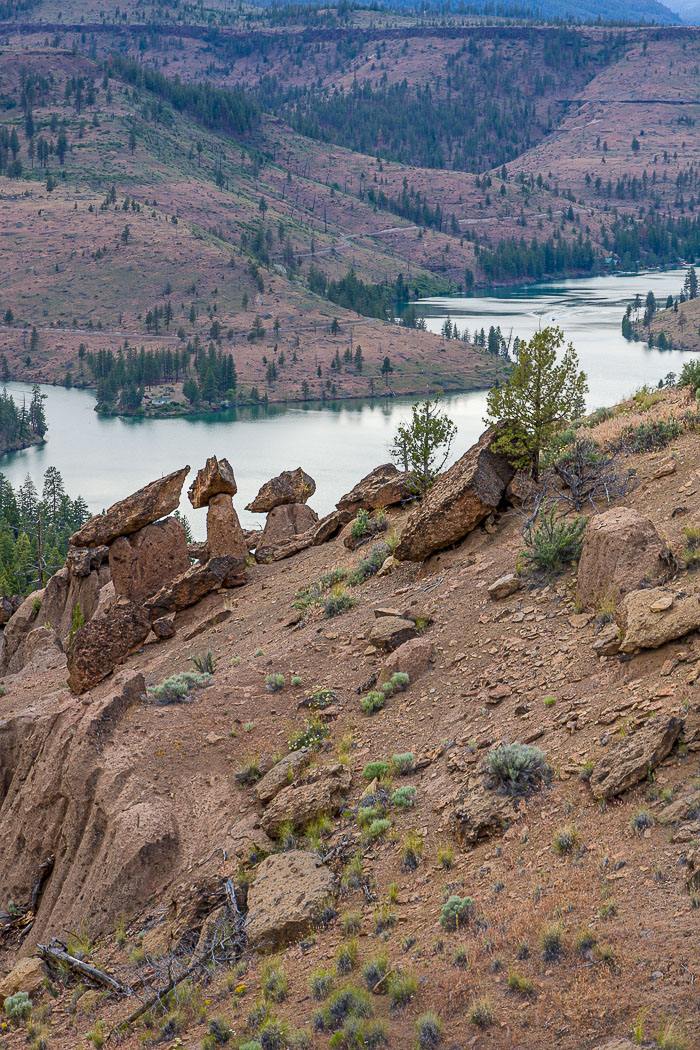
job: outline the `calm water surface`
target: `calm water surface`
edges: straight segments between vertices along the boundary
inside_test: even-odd
[[[127,420],[99,417],[94,411],[93,393],[46,386],[49,431],[47,445],[0,457],[0,468],[16,486],[29,471],[38,485],[47,465],[59,467],[71,496],[81,494],[95,513],[148,482],[189,462],[195,471],[209,455],[227,456],[233,466],[239,489],[235,502],[244,525],[262,524],[265,517],[242,511],[264,481],[284,469],[301,465],[316,479],[317,491],[310,503],[321,515],[332,509],[338,498],[375,465],[388,459],[387,451],[397,424],[410,414],[411,398],[281,408],[235,410],[212,417],[187,417],[170,420]],[[540,325],[558,324],[574,345],[589,379],[589,408],[613,403],[645,383],[655,384],[670,371],[678,373],[689,354],[676,351],[661,352],[641,343],[627,343],[619,333],[626,302],[652,288],[659,302],[680,291],[685,276],[682,270],[640,275],[598,277],[508,290],[480,297],[427,299],[419,304],[430,330],[439,332],[447,315],[463,330],[499,325],[505,337],[529,338]],[[445,397],[445,407],[459,428],[453,454],[460,456],[482,431],[486,392]],[[193,511],[186,498],[188,478],[181,510],[188,515],[197,536],[205,533],[205,511]],[[31,390],[26,384],[7,384],[16,401]]]

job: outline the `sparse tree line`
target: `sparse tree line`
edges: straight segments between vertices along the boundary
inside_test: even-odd
[[[47,426],[43,404],[46,395],[41,394],[39,385],[33,387],[32,397],[28,405],[23,401],[19,407],[4,387],[0,393],[0,454],[23,448],[43,439],[47,430]]]

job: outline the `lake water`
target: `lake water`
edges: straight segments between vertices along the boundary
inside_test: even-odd
[[[332,510],[338,498],[373,467],[388,460],[387,451],[397,424],[410,415],[411,398],[344,403],[322,407],[318,405],[235,410],[212,417],[186,417],[169,420],[130,420],[100,417],[95,412],[92,392],[45,387],[48,440],[44,446],[0,457],[0,468],[16,486],[29,471],[39,487],[42,473],[50,464],[60,469],[71,496],[81,494],[95,513],[157,477],[189,462],[195,472],[212,453],[231,461],[239,487],[235,502],[244,525],[263,524],[264,516],[242,511],[264,481],[285,469],[301,466],[316,479],[317,491],[310,503],[320,515]],[[628,276],[609,276],[558,282],[470,298],[435,298],[419,304],[430,330],[439,332],[447,315],[463,330],[499,325],[505,337],[529,338],[540,325],[558,324],[575,347],[589,380],[589,408],[612,404],[645,383],[655,384],[669,372],[679,372],[689,353],[651,349],[646,344],[625,342],[619,330],[627,301],[652,289],[659,302],[682,289],[684,270]],[[486,395],[484,391],[446,397],[443,405],[459,427],[453,457],[461,455],[482,433]],[[186,498],[189,475],[181,507],[199,538],[205,534],[205,511],[193,511]],[[26,384],[10,383],[8,388],[16,400],[31,391]]]

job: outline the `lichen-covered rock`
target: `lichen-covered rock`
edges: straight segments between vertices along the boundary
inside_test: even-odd
[[[632,508],[616,507],[589,519],[584,535],[584,542],[578,569],[577,591],[580,601],[588,608],[595,608],[602,599],[619,600],[621,596],[641,587],[643,582],[658,582],[669,572],[668,549],[661,539],[652,521]]]
[[[359,509],[371,510],[388,507],[410,499],[413,495],[407,482],[408,474],[398,470],[394,464],[388,463],[376,467],[339,500],[336,505],[339,511],[348,511],[353,517]]]
[[[209,501],[207,513],[207,546],[210,558],[230,556],[245,562],[248,556],[248,546],[230,495],[223,493],[212,495]]]
[[[617,610],[617,622],[622,632],[621,652],[630,653],[638,649],[656,648],[700,628],[700,595],[697,591],[677,590],[661,587],[633,591],[624,597]]]
[[[197,509],[207,506],[213,497],[222,494],[233,496],[238,491],[232,467],[226,458],[218,459],[215,455],[208,458],[204,467],[199,470],[188,491],[188,495],[193,507]]]
[[[283,504],[305,504],[314,493],[316,488],[314,480],[300,467],[295,470],[283,472],[263,485],[254,500],[245,507],[248,511],[266,513]]]
[[[207,594],[220,587],[231,587],[240,585],[246,582],[245,562],[232,557],[211,558],[205,565],[195,563],[189,570],[166,585],[144,603],[154,620],[174,611],[179,611],[199,601]]]
[[[128,497],[116,503],[103,514],[91,517],[69,540],[74,547],[97,547],[101,545],[109,544],[119,537],[128,535],[171,513],[178,507],[183,483],[190,467],[185,467],[150,483]]]
[[[264,813],[261,822],[264,831],[273,838],[282,825],[288,822],[295,827],[303,828],[311,821],[322,814],[330,815],[339,812],[350,786],[351,774],[346,767],[339,765],[329,769],[314,770],[314,778],[308,782],[287,787],[278,793]]]
[[[590,778],[590,787],[597,798],[612,798],[643,780],[668,756],[683,728],[683,720],[677,716],[661,715],[648,722],[629,736],[614,740],[601,760],[596,763]]]
[[[321,864],[316,854],[299,850],[293,850],[270,856],[258,865],[254,881],[248,892],[248,908],[246,931],[250,943],[258,947],[271,949],[296,940],[306,932],[318,917],[320,909],[335,889],[335,878],[331,870]]]
[[[127,536],[116,539],[109,547],[109,567],[116,594],[137,602],[151,596],[165,584],[188,570],[190,565],[186,532],[181,522],[172,516],[163,520],[153,523]]]
[[[496,510],[513,475],[513,469],[504,458],[492,451],[492,446],[498,435],[498,430],[492,427],[482,435],[478,442],[442,475],[437,479],[417,508],[409,516],[394,554],[401,560],[421,561],[432,554],[461,540],[485,518]]]
[[[107,613],[89,621],[77,632],[68,650],[68,684],[72,692],[80,694],[91,688],[104,678],[137,647],[145,640],[151,628],[151,618],[144,608],[126,599],[122,599],[114,603]]]

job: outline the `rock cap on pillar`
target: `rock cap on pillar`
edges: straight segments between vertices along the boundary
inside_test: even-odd
[[[169,514],[178,507],[183,483],[191,467],[186,466],[145,486],[126,498],[116,503],[104,513],[92,517],[71,536],[69,542],[75,547],[96,547],[108,544],[119,537],[129,535]]]
[[[195,509],[207,506],[213,497],[220,494],[235,495],[237,491],[237,486],[232,467],[226,458],[218,459],[215,455],[208,458],[204,467],[200,469],[188,491],[190,501]]]
[[[292,471],[284,471],[279,475],[264,484],[253,501],[245,507],[252,512],[266,513],[280,506],[288,504],[305,504],[314,493],[316,489],[315,481],[300,467]]]

